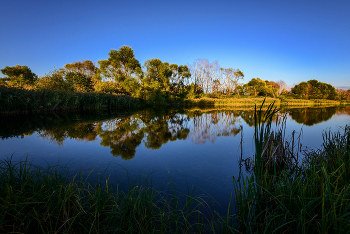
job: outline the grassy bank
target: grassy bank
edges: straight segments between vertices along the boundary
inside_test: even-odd
[[[39,90],[39,91],[5,87],[0,85],[0,113],[10,113],[34,111],[44,111],[70,109],[82,109],[105,108],[119,106],[136,106],[139,102],[138,100],[126,95],[116,95],[101,93],[81,93],[62,91]]]
[[[254,105],[260,105],[264,102],[266,106],[272,103],[275,103],[275,105],[284,105],[288,106],[290,105],[303,106],[322,105],[331,106],[345,104],[350,104],[349,102],[342,101],[338,101],[323,99],[312,99],[308,100],[304,99],[294,99],[282,97],[274,98],[255,97],[233,96],[221,96],[217,98],[205,97],[184,100],[184,104],[199,105],[217,105],[240,106],[250,106],[254,107]]]
[[[197,105],[222,105],[243,106],[249,106],[260,105],[264,102],[264,98],[244,98],[238,97],[224,98],[220,98],[200,97],[202,98],[194,99],[188,99],[184,100],[185,105],[186,104]],[[280,100],[276,98],[266,98],[265,104],[269,104],[274,102],[278,104],[280,103]]]
[[[350,104],[350,102],[321,99],[314,99],[310,100],[300,99],[292,99],[281,96],[277,98],[272,98],[254,97],[235,95],[206,95],[200,98],[187,99],[176,97],[171,97],[167,101],[160,103],[147,104],[147,102],[125,95],[120,95],[92,92],[83,93],[66,91],[36,90],[29,90],[9,87],[0,85],[0,113],[36,112],[50,111],[55,110],[65,110],[70,109],[75,110],[118,107],[124,106],[157,105],[173,105],[177,106],[181,104],[184,105],[223,105],[235,107],[261,105],[265,99],[265,105],[273,104],[281,106],[332,106],[344,104]]]
[[[300,157],[300,144],[296,144],[297,138],[293,136],[291,140],[287,141],[284,135],[285,129],[285,121],[280,122],[279,129],[272,131],[272,117],[277,111],[271,107],[268,111],[256,110],[255,115],[255,148],[256,152],[253,159],[244,161],[253,172],[252,176],[243,179],[235,186],[237,209],[236,213],[238,221],[237,229],[243,233],[350,233],[350,126],[345,127],[342,132],[333,133],[329,132],[324,134],[324,143],[319,151],[304,151],[303,157]]]

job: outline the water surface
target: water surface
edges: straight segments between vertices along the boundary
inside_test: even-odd
[[[240,142],[243,133],[243,158],[251,157],[253,153],[253,134],[254,130],[253,109],[211,108],[180,108],[174,109],[156,108],[140,110],[117,110],[109,111],[105,110],[84,112],[62,112],[46,114],[6,116],[1,116],[0,127],[0,160],[12,156],[14,160],[25,159],[27,155],[30,161],[37,165],[44,166],[48,164],[68,164],[73,173],[81,170],[88,172],[94,169],[92,175],[105,172],[111,185],[126,188],[127,182],[140,176],[144,177],[152,173],[152,180],[156,188],[160,189],[169,182],[169,177],[176,182],[177,190],[186,191],[187,187],[191,188],[200,187],[197,193],[210,194],[222,207],[216,206],[220,212],[224,212],[229,201],[233,186],[233,176],[238,177],[239,171],[238,161],[241,157]],[[335,131],[350,123],[350,107],[304,108],[281,109],[281,113],[287,113],[287,136],[294,130],[302,134],[302,145],[317,149],[321,145],[323,131],[329,129]],[[247,174],[243,169],[242,173]]]

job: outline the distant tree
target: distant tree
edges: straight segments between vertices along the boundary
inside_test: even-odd
[[[212,91],[215,95],[216,94],[220,92],[220,88],[221,84],[220,85],[220,80],[216,79],[214,81],[213,79]]]
[[[154,58],[155,59],[146,60],[144,64],[144,69],[145,69],[141,83],[143,89],[144,99],[153,102],[164,102],[165,94],[170,91],[170,78],[172,74],[169,63],[165,62],[163,63],[160,59]]]
[[[265,90],[266,83],[265,81],[260,79],[261,78],[253,78],[245,85],[246,89],[246,92],[251,94],[252,95],[257,96],[259,94],[264,92]]]
[[[87,77],[89,77],[91,78],[95,76],[97,69],[94,63],[95,62],[93,62],[89,60],[83,60],[80,62],[74,62],[70,64],[67,64],[63,67],[67,70],[73,72],[78,72],[83,74]]]
[[[0,70],[5,76],[6,76],[4,80],[7,81],[11,82],[12,84],[22,86],[25,84],[33,85],[34,83],[37,79],[37,75],[31,71],[31,69],[26,66],[17,65],[11,67],[7,66],[4,68]]]
[[[177,64],[172,64],[169,66],[172,73],[170,77],[170,79],[171,91],[175,93],[179,93],[183,87],[187,84],[188,84],[188,79],[190,78],[191,74],[188,67],[186,65],[182,65],[178,66]]]
[[[272,87],[277,90],[281,89],[280,88],[279,84],[273,81],[270,81],[266,82],[266,85],[270,85]]]
[[[339,99],[344,100],[349,100],[350,98],[350,89],[346,91],[347,90],[340,89],[335,90],[337,91],[339,98]]]
[[[139,61],[135,58],[133,49],[128,46],[122,46],[118,50],[112,49],[109,53],[109,58],[106,60],[99,60],[98,63],[100,67],[98,69],[94,80],[98,79],[102,81],[95,84],[95,89],[100,91],[109,90],[109,92],[121,93],[128,93],[137,96],[140,91],[140,82],[139,78],[143,77],[141,67]]]
[[[278,96],[279,92],[278,92],[280,88],[279,84],[273,81],[267,81],[266,84],[267,85],[265,93],[267,94],[263,96],[270,96],[274,97]]]
[[[243,83],[238,83],[235,88],[233,92],[236,94],[243,95],[247,94],[246,91],[246,85]]]
[[[294,86],[291,91],[292,91],[292,93],[296,95],[296,96],[300,98],[309,99],[310,94],[309,94],[311,90],[310,91],[310,87],[311,85],[306,82],[303,82],[299,83],[300,84]]]
[[[93,62],[89,60],[83,60],[80,62],[74,62],[70,64],[66,64],[64,67],[65,79],[69,86],[75,91],[92,91],[94,86],[98,80],[96,80],[96,73],[97,69]]]
[[[278,93],[281,94],[284,90],[287,91],[289,90],[289,88],[286,83],[282,80],[278,80],[276,83],[280,86],[279,87]]]
[[[55,70],[51,71],[38,79],[35,85],[35,88],[40,90],[41,89],[46,89],[55,91],[58,90],[71,90],[71,87],[70,89],[69,85],[65,79],[65,71],[62,69],[53,69]]]
[[[217,61],[215,61],[211,63],[206,59],[198,59],[191,65],[189,65],[192,81],[194,83],[195,87],[201,87],[201,88],[205,93],[209,93],[212,92],[213,85],[213,81],[216,80],[220,80],[220,67]]]
[[[116,81],[117,82],[121,82],[130,77],[136,72],[137,68],[141,68],[139,61],[135,58],[133,49],[128,46],[122,46],[117,50],[113,49],[109,52],[109,56],[108,60],[102,60],[98,61],[100,68],[99,70],[105,78]]]
[[[224,88],[226,92],[226,93],[230,95],[234,93],[239,81],[239,80],[244,78],[244,76],[243,72],[238,69],[229,68],[225,69],[226,68],[220,68],[221,72],[223,83]]]
[[[84,91],[82,92],[92,91],[93,89],[92,82],[92,78],[80,72],[68,71],[69,72],[65,72],[65,80],[70,87],[75,91]]]
[[[300,98],[313,99],[329,99],[333,100],[337,98],[337,93],[335,89],[332,85],[326,83],[320,82],[314,79],[306,82],[301,82],[300,84],[296,85],[292,88],[292,93],[296,95],[296,96]]]
[[[278,88],[279,88],[278,84],[272,81],[265,80],[265,81],[259,78],[251,78],[253,79],[246,84],[245,84],[243,88],[245,93],[247,94],[247,93],[251,95],[258,96],[256,95],[263,96],[267,96],[276,97],[278,92]]]

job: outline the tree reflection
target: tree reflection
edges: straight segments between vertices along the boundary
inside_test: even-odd
[[[289,116],[298,123],[300,124],[304,124],[308,126],[311,126],[328,120],[336,113],[339,108],[335,107],[329,108],[315,108],[310,107],[306,108],[303,108],[293,109],[289,111]]]
[[[315,107],[307,107],[303,108],[296,108],[290,109],[280,108],[280,114],[288,113],[291,118],[300,124],[304,124],[310,126],[329,120],[331,117],[337,113],[340,114],[340,113],[350,115],[350,107],[329,107],[325,108]],[[254,110],[235,110],[234,113],[242,118],[245,122],[245,123],[251,127],[254,126]],[[276,120],[277,116],[276,114],[273,118],[273,120]]]
[[[190,128],[189,138],[196,144],[203,144],[208,141],[213,143],[218,137],[222,136],[226,136],[237,135],[240,131],[239,125],[236,123],[239,123],[239,120],[232,111],[227,111],[223,112],[218,110],[216,110],[205,113],[198,111],[193,112],[192,116],[192,122]]]
[[[110,147],[111,149],[111,154],[115,156],[120,156],[124,159],[129,159],[133,158],[136,152],[136,148],[141,142],[144,136],[144,132],[139,130],[142,122],[138,118],[132,117],[128,117],[126,118],[118,118],[106,121],[102,123],[97,124],[96,131],[101,140],[100,143],[101,146]]]
[[[50,127],[43,130],[38,130],[38,135],[44,139],[46,139],[53,143],[55,143],[60,146],[62,146],[64,142],[67,138],[71,139],[82,140],[86,142],[90,141],[94,141],[96,139],[97,135],[95,128],[95,125],[91,123],[76,123],[76,124],[65,126]]]
[[[41,137],[61,146],[67,138],[86,142],[99,140],[100,146],[109,147],[112,155],[121,157],[126,160],[133,158],[136,154],[137,148],[143,141],[145,148],[157,150],[170,141],[183,140],[190,140],[196,144],[203,144],[207,142],[215,142],[218,137],[235,136],[240,132],[241,119],[246,122],[249,126],[254,126],[254,109],[201,109],[197,108],[183,109],[147,109],[136,112],[99,113],[86,115],[66,114],[56,114],[32,116],[17,117],[3,117],[0,126],[0,136],[3,138],[30,135],[36,132]],[[288,112],[290,117],[297,122],[309,126],[330,119],[335,113],[342,114],[350,114],[350,107],[324,108],[312,108],[281,109],[281,113]]]

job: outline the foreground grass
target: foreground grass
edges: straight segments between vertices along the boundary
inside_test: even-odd
[[[296,140],[287,141],[284,136],[285,126],[283,120],[280,126],[275,132],[271,130],[272,116],[277,112],[272,107],[263,114],[262,110],[255,111],[255,146],[256,152],[254,156],[253,175],[242,180],[235,186],[237,208],[238,230],[243,233],[350,233],[350,126],[345,127],[342,133],[325,133],[322,148],[318,151],[304,152],[303,158],[299,158],[300,145],[295,144]]]
[[[65,109],[78,109],[101,108],[119,106],[135,106],[140,102],[136,99],[125,95],[116,95],[101,93],[77,93],[65,91],[59,91],[41,90],[37,91],[6,87],[0,85],[0,112],[7,113],[13,112],[36,111],[43,111]]]
[[[214,213],[208,216],[203,214],[204,209],[208,211],[208,204],[202,196],[193,196],[193,191],[188,191],[188,194],[184,195],[176,191],[174,182],[169,184],[170,188],[167,193],[156,191],[146,178],[142,183],[132,185],[127,192],[120,191],[109,186],[107,181],[97,180],[93,185],[87,182],[88,177],[83,177],[80,173],[72,178],[68,176],[68,168],[56,166],[50,166],[46,168],[36,167],[27,161],[15,162],[10,159],[0,161],[0,233],[7,233],[209,233],[216,232],[221,233],[234,232],[231,224]]]

